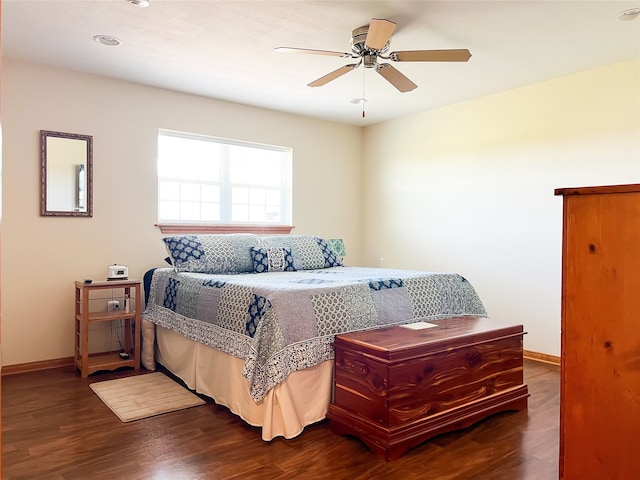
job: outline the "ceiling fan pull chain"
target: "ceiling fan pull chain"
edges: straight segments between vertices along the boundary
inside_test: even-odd
[[[367,69],[363,68],[363,74],[362,93],[362,118],[365,118],[365,105],[366,101],[365,90],[365,74],[366,70]]]

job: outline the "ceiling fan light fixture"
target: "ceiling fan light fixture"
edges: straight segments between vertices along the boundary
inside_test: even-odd
[[[621,12],[617,15],[617,19],[621,21],[628,21],[636,19],[640,17],[640,8],[630,8],[632,9],[628,9]]]
[[[93,36],[93,38],[96,42],[106,46],[117,46],[121,43],[119,39],[115,37],[108,35],[97,35]]]

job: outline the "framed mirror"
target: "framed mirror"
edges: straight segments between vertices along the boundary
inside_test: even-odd
[[[41,216],[67,216],[92,217],[93,184],[92,173],[92,136],[87,135],[41,130]]]

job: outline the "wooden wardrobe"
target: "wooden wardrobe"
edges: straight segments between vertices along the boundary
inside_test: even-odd
[[[559,479],[570,480],[596,479],[601,480],[613,479],[624,480],[640,478],[640,184],[556,189],[555,194],[563,196],[561,386]]]

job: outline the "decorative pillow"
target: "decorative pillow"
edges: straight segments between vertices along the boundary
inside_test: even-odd
[[[251,247],[250,251],[253,262],[254,272],[259,273],[274,271],[296,271],[293,262],[293,258],[290,248],[270,247],[260,247],[262,248]]]
[[[267,247],[272,247],[287,248],[291,250],[293,261],[293,265],[296,270],[303,270],[327,268],[337,266],[342,266],[341,262],[333,251],[328,245],[325,239],[318,236],[304,235],[283,235],[281,236],[271,236],[261,237],[262,243]]]
[[[182,235],[163,238],[173,266],[176,271],[183,271],[203,273],[244,273],[253,271],[253,263],[250,253],[250,247],[260,247],[260,239],[254,234],[212,234],[210,235]]]

